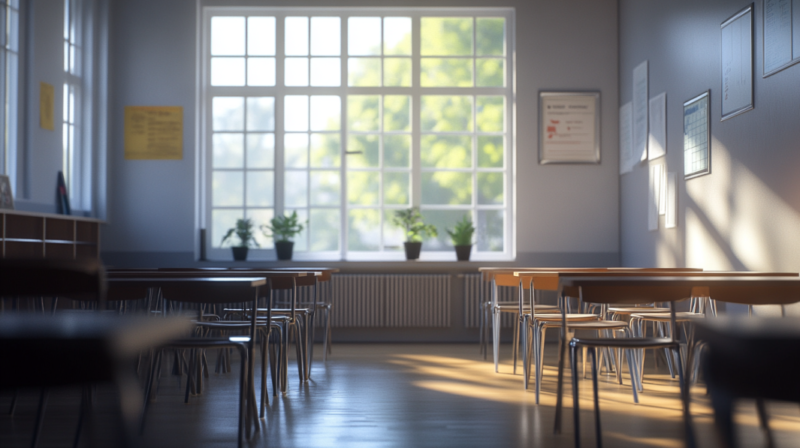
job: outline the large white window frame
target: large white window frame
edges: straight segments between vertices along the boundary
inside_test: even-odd
[[[473,251],[473,260],[511,260],[516,256],[515,231],[515,114],[515,24],[513,8],[298,8],[266,7],[204,7],[198,17],[199,22],[198,94],[201,109],[198,118],[198,161],[200,191],[198,195],[199,227],[207,229],[204,242],[206,258],[223,260],[230,259],[230,250],[213,239],[220,231],[212,232],[212,200],[211,181],[214,170],[211,163],[212,121],[212,101],[218,96],[275,98],[275,116],[274,211],[284,211],[283,196],[284,175],[283,164],[284,116],[284,97],[292,95],[333,95],[341,97],[341,174],[339,250],[326,252],[295,252],[295,260],[404,260],[403,251],[347,252],[348,231],[347,178],[347,99],[349,95],[402,95],[411,97],[411,159],[411,205],[421,205],[421,178],[426,169],[421,167],[420,142],[424,133],[420,128],[420,98],[429,95],[472,96],[474,121],[474,104],[478,97],[501,96],[505,98],[504,110],[505,130],[497,134],[505,137],[504,166],[499,171],[504,173],[503,204],[495,206],[478,206],[475,199],[477,172],[475,145],[472,152],[473,162],[472,168],[464,170],[473,173],[472,205],[450,207],[422,205],[422,210],[447,209],[473,211],[473,220],[477,221],[477,209],[500,209],[504,211],[503,251]],[[503,17],[505,21],[505,87],[420,87],[420,21],[421,17]],[[267,16],[276,18],[275,86],[211,86],[210,52],[211,18],[219,16]],[[410,17],[412,21],[412,87],[348,87],[347,19],[354,16],[373,17]],[[306,17],[339,17],[341,21],[341,85],[337,87],[284,86],[284,31],[285,17]],[[422,260],[454,260],[452,251],[423,251]],[[274,250],[251,250],[250,259],[257,260],[274,259]],[[468,134],[475,140],[482,134],[474,127]],[[440,228],[440,234],[444,234],[446,229]]]

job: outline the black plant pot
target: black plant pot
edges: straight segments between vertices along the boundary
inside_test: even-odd
[[[459,245],[455,246],[454,245],[457,258],[458,261],[469,261],[470,257],[471,249],[472,245]]]
[[[408,260],[415,260],[419,259],[421,250],[422,244],[421,242],[406,242],[404,243],[406,258]]]
[[[244,261],[247,259],[248,249],[250,249],[246,246],[242,247],[231,247],[233,255],[234,260],[237,261]]]
[[[283,241],[279,242],[275,242],[275,247],[278,260],[291,260],[293,251],[293,242],[289,241]]]

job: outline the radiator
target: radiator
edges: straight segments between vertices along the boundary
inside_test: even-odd
[[[332,304],[331,315],[331,326],[336,327],[450,327],[450,275],[370,275],[337,274],[332,277],[330,285],[323,285],[321,289],[322,298],[326,297],[329,287]],[[311,288],[299,288],[298,299],[303,302],[313,302]],[[317,319],[316,325],[322,325],[322,319]]]
[[[481,310],[480,305],[481,300],[486,301],[491,300],[491,283],[483,281],[480,274],[463,274],[464,286],[464,315],[465,319],[464,324],[466,328],[478,328],[480,325],[480,314]],[[513,287],[498,287],[498,300],[502,302],[518,302],[518,297],[517,288]],[[501,319],[501,327],[510,328],[513,326],[515,315],[511,313],[503,313]]]

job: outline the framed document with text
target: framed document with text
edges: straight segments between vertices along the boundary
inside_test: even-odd
[[[722,109],[721,120],[723,121],[753,109],[753,5],[751,4],[743,9],[721,24],[721,72],[722,86],[721,90],[722,102]]]
[[[685,102],[683,106],[684,136],[684,173],[685,179],[689,179],[710,173],[711,168],[710,161],[710,124],[709,103],[710,91],[707,91]]]
[[[581,163],[600,164],[600,92],[540,92],[539,97],[539,164],[570,163]]]

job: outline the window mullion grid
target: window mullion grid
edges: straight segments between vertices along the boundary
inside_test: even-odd
[[[274,175],[274,185],[273,216],[283,215],[285,207],[285,147],[284,143],[285,137],[285,112],[284,101],[287,91],[278,90],[285,85],[285,69],[284,65],[285,57],[285,15],[276,15],[276,34],[275,38],[276,46],[275,52],[276,64],[276,77],[275,110],[274,114],[275,120],[275,126]]]
[[[421,207],[421,173],[420,169],[421,163],[421,135],[420,131],[421,115],[420,111],[421,107],[420,70],[421,63],[420,58],[421,39],[420,38],[420,16],[415,14],[412,18],[412,52],[411,59],[412,63],[411,98],[412,102],[411,107],[411,131],[411,190],[410,205],[413,207]]]
[[[379,246],[378,251],[383,252],[386,245],[384,231],[384,219],[385,215],[384,192],[384,142],[384,106],[385,94],[379,95],[379,130],[378,141],[379,155],[378,160],[379,172],[378,176],[379,188],[379,195],[378,199],[379,209]],[[385,61],[384,46],[384,24],[385,20],[383,14],[380,17],[380,62],[380,86],[384,87],[384,65]]]
[[[346,156],[348,140],[348,114],[347,102],[348,69],[347,58],[348,32],[349,22],[346,16],[341,16],[340,37],[340,68],[341,72],[340,95],[340,145],[340,228],[339,236],[340,244],[339,251],[341,260],[345,260],[348,248],[349,241],[348,220],[350,206],[348,202],[347,189],[348,185],[347,180],[347,158]]]

